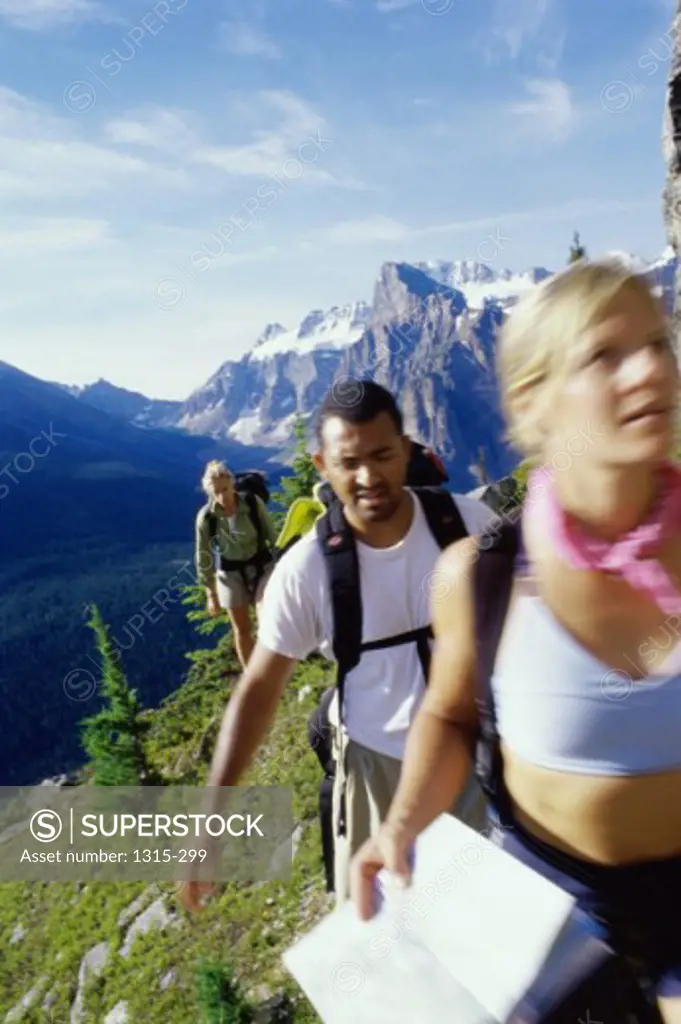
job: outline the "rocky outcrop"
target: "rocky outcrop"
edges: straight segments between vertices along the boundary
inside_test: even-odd
[[[81,962],[78,978],[78,987],[75,999],[71,1007],[70,1024],[85,1024],[87,1017],[84,999],[84,991],[90,977],[96,977],[100,975],[109,961],[111,950],[109,942],[101,942],[86,953]]]
[[[325,315],[317,309],[304,319],[297,331],[285,332],[279,324],[268,330],[250,354],[239,361],[226,363],[186,401],[178,425],[185,430],[232,437],[244,443],[265,444],[285,458],[295,414],[312,415],[330,386],[353,388],[355,380],[369,376],[391,387],[400,397],[409,430],[417,440],[434,445],[450,471],[453,485],[466,490],[481,483],[478,468],[482,449],[489,474],[503,476],[515,462],[503,441],[494,383],[493,358],[496,333],[507,303],[488,301],[483,293],[474,303],[453,282],[465,281],[462,287],[490,288],[499,276],[479,264],[463,267],[453,263],[425,269],[402,263],[386,263],[380,270],[371,306],[364,303],[330,309]],[[518,282],[521,288],[532,285],[539,271]],[[499,286],[508,286],[508,273]]]
[[[663,154],[666,166],[666,179],[663,194],[663,213],[669,242],[677,257],[681,251],[681,32],[681,0],[679,0],[670,31],[672,50],[663,125],[662,140]],[[672,319],[676,348],[677,360],[681,352],[681,275],[677,268],[674,296]]]
[[[27,1013],[37,1001],[48,982],[47,976],[41,976],[33,986],[22,998],[19,1002],[5,1017],[5,1024],[17,1024],[24,1019]]]
[[[181,925],[183,920],[179,915],[171,913],[167,908],[163,896],[155,901],[137,917],[127,931],[124,942],[119,951],[121,957],[126,958],[130,953],[137,937],[144,935],[152,928],[163,928]]]
[[[119,1001],[107,1015],[104,1019],[103,1024],[129,1024],[129,1018],[127,1010],[127,1002],[123,1001]]]
[[[453,489],[465,491],[482,483],[481,461],[489,478],[498,479],[510,472],[518,458],[503,441],[504,427],[499,403],[494,361],[496,335],[504,315],[499,306],[491,302],[478,311],[470,308],[463,293],[407,264],[389,264],[384,267],[375,291],[372,324],[361,340],[345,352],[338,379],[371,376],[399,396],[407,432],[435,449],[448,467]]]

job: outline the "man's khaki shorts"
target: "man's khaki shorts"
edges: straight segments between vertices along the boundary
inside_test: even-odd
[[[334,881],[337,904],[349,898],[350,863],[353,856],[370,836],[375,834],[388,812],[398,785],[402,762],[367,748],[346,737],[343,742],[345,753],[345,770],[338,756],[338,729],[333,729],[336,766],[333,795]],[[452,812],[460,820],[477,831],[483,831],[487,822],[486,800],[474,776],[470,780]],[[344,781],[346,786],[345,801],[346,835],[342,837],[338,835],[338,819],[340,796]]]

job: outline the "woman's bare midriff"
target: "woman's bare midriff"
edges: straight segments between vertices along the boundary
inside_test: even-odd
[[[617,778],[574,775],[529,765],[514,756],[502,746],[505,769],[505,781],[519,824],[536,837],[576,857],[606,865],[617,865],[681,856],[681,770],[644,776]]]

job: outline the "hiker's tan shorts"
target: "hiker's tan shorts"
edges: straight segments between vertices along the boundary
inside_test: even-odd
[[[345,753],[345,766],[339,756],[337,730],[333,729],[336,767],[333,795],[334,881],[337,904],[349,898],[350,863],[353,856],[368,838],[376,833],[381,823],[386,817],[398,785],[402,765],[401,761],[371,750],[347,738],[343,742]],[[452,813],[475,831],[481,831],[487,826],[487,807],[485,798],[475,778],[473,775]],[[346,835],[342,837],[338,835],[338,820],[341,790],[346,783],[345,801]]]
[[[227,572],[220,571],[217,576],[216,583],[219,604],[223,609],[227,609],[252,605],[254,602],[240,572],[236,570]],[[255,603],[259,603],[262,599],[265,586],[274,568],[273,562],[265,570],[258,587]],[[251,588],[256,569],[252,566],[248,566],[246,570],[248,583]]]

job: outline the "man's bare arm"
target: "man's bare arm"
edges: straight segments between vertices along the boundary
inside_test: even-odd
[[[236,787],[253,760],[271,725],[278,704],[296,665],[296,660],[271,652],[261,645],[257,644],[226,708],[206,785],[207,795],[204,810],[206,814],[221,813],[225,810],[226,787]],[[199,869],[190,866],[188,879],[181,884],[178,895],[182,903],[194,913],[201,907],[201,896],[215,890],[215,883],[196,880],[192,873]],[[209,864],[219,857],[219,846],[215,839],[202,837],[202,847],[208,851]]]
[[[219,734],[208,779],[206,786],[236,786],[250,765],[267,734],[275,715],[276,710],[296,665],[295,660],[273,652],[257,643],[248,663],[228,703]]]
[[[435,639],[427,689],[408,735],[399,785],[387,818],[387,824],[398,831],[416,836],[440,814],[450,810],[464,788],[472,766],[473,745],[478,719],[476,703],[476,643],[471,581],[476,555],[476,538],[467,538],[449,547],[440,557],[436,567],[439,594],[431,600],[431,617]]]

